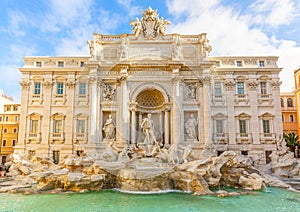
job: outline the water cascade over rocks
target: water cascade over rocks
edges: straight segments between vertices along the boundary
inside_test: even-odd
[[[276,178],[262,173],[257,169],[253,167],[253,163],[250,159],[231,151],[226,151],[217,157],[212,145],[206,145],[199,158],[195,159],[191,146],[182,147],[178,144],[173,144],[169,149],[161,148],[157,143],[152,146],[147,147],[139,146],[132,148],[126,147],[117,150],[112,144],[108,144],[105,152],[99,155],[85,155],[78,156],[72,155],[67,157],[58,164],[54,164],[51,159],[43,157],[35,156],[28,160],[26,155],[14,153],[11,160],[7,181],[0,182],[0,192],[19,192],[32,193],[44,191],[58,192],[65,191],[73,191],[78,192],[82,191],[108,189],[116,189],[129,192],[161,192],[171,190],[178,190],[195,194],[213,194],[211,188],[223,186],[243,189],[248,190],[261,190],[266,185],[276,186],[288,188],[289,186]]]

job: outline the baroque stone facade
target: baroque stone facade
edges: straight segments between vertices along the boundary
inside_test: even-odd
[[[198,155],[205,146],[212,146],[218,154],[228,149],[253,158],[259,166],[269,162],[269,155],[276,150],[276,141],[282,136],[279,70],[276,64],[278,58],[273,56],[245,57],[235,57],[209,56],[211,47],[205,33],[194,35],[166,34],[166,27],[170,22],[158,17],[157,11],[150,9],[143,11],[143,17],[132,22],[133,34],[110,35],[94,34],[94,38],[88,42],[91,56],[81,57],[24,57],[24,67],[20,68],[22,75],[22,106],[19,139],[16,151],[52,157],[57,162],[60,158],[70,154],[99,154],[111,143],[118,147],[143,145],[147,142],[156,142],[168,149],[173,144],[184,146],[190,145]]]

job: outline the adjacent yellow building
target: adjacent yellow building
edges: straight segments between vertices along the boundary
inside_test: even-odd
[[[300,100],[300,68],[294,71],[295,88],[295,92],[294,90],[296,101],[297,120],[299,120],[299,118],[300,112],[299,114],[300,108],[299,102]],[[299,132],[300,134],[300,127],[299,122],[297,125],[298,135],[300,135]]]
[[[1,143],[0,148],[0,164],[2,164],[6,163],[9,159],[9,155],[13,153],[14,149],[13,149],[17,142],[18,138],[20,110],[20,104],[7,104],[5,105],[4,106],[4,112],[0,114],[0,139]]]
[[[298,120],[296,106],[296,97],[294,93],[292,92],[282,92],[280,95],[282,115],[283,131],[283,132],[287,134],[292,133],[298,134]]]

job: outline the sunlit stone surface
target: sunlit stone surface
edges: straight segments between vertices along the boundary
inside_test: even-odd
[[[200,194],[211,194],[211,187],[229,186],[252,190],[262,189],[265,183],[271,182],[274,186],[288,187],[288,185],[265,174],[274,172],[278,176],[299,176],[299,167],[282,146],[281,134],[282,130],[279,96],[279,69],[276,64],[278,58],[271,56],[249,57],[239,56],[235,57],[209,56],[211,47],[205,33],[194,35],[166,34],[166,27],[170,22],[158,16],[157,11],[149,8],[143,12],[141,19],[137,18],[130,23],[133,28],[132,34],[110,35],[94,34],[94,38],[88,41],[91,56],[83,57],[24,57],[24,67],[20,69],[22,76],[22,92],[19,142],[15,149],[10,168],[11,182],[15,187],[6,186],[0,188],[1,193],[12,190],[21,191],[28,190],[33,192],[49,190],[78,191],[112,188],[129,191],[147,191],[180,190]]]

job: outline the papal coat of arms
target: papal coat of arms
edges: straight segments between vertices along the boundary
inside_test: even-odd
[[[129,24],[132,25],[133,34],[137,37],[141,34],[146,38],[154,38],[158,36],[159,35],[166,35],[166,25],[170,25],[170,21],[164,19],[163,17],[159,18],[158,15],[157,10],[152,10],[151,6],[147,10],[143,10],[143,15],[141,21],[137,18]]]

